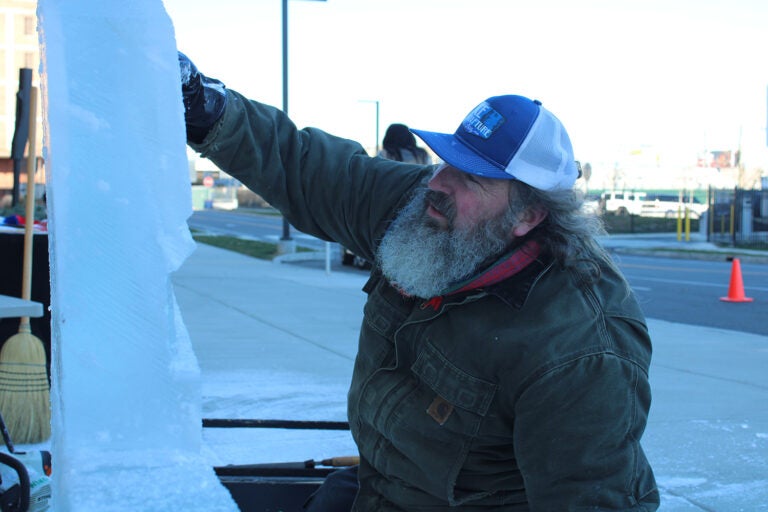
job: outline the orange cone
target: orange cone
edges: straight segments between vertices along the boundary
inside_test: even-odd
[[[740,262],[739,258],[734,258],[733,260],[728,296],[719,298],[721,301],[732,302],[752,302],[754,299],[746,297],[744,292]]]

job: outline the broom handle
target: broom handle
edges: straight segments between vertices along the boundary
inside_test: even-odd
[[[38,90],[35,86],[30,91],[29,126],[27,168],[27,181],[26,204],[23,262],[22,277],[22,299],[31,301],[31,294],[33,251],[35,192],[36,150],[36,134],[37,102]],[[22,317],[20,330],[25,329],[29,333],[29,317]]]

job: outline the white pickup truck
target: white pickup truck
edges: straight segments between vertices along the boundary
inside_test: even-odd
[[[707,209],[707,205],[695,198],[691,201],[687,200],[681,203],[676,194],[650,194],[645,192],[631,191],[606,191],[601,194],[600,199],[601,211],[608,214],[621,215],[636,215],[650,217],[676,218],[679,210],[683,216],[687,207],[691,218],[699,218]]]

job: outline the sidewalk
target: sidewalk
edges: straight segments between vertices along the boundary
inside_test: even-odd
[[[649,233],[647,234],[612,234],[600,238],[601,243],[608,249],[617,253],[630,254],[645,254],[669,257],[684,257],[690,259],[723,259],[731,257],[736,257],[745,262],[760,263],[768,264],[768,251],[764,251],[729,247],[719,247],[713,243],[707,242],[706,235],[699,233],[691,233],[688,241],[683,234],[678,241],[677,233]]]
[[[344,420],[347,387],[351,374],[365,297],[361,290],[366,278],[362,273],[331,272],[302,265],[266,262],[198,243],[198,248],[173,277],[177,298],[203,374],[203,417],[326,420]],[[643,444],[662,492],[663,512],[699,512],[768,511],[768,338],[744,333],[649,320],[655,350],[651,373],[653,405]],[[302,460],[355,453],[348,432],[264,431],[255,432],[207,429],[204,439],[212,464],[247,463]]]

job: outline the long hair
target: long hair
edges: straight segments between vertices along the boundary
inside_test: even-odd
[[[600,279],[602,266],[617,269],[612,258],[597,240],[598,236],[606,233],[601,219],[594,214],[583,209],[583,194],[575,189],[547,191],[539,190],[514,179],[512,183],[517,193],[510,193],[510,202],[520,201],[521,205],[542,207],[548,212],[547,216],[528,236],[536,239],[554,258],[561,267],[573,269],[585,282],[595,282]]]
[[[405,149],[412,153],[419,163],[426,163],[428,154],[423,148],[417,146],[416,138],[405,124],[393,123],[387,129],[383,141],[383,149],[387,152],[388,158],[402,162],[404,158],[401,150]]]

